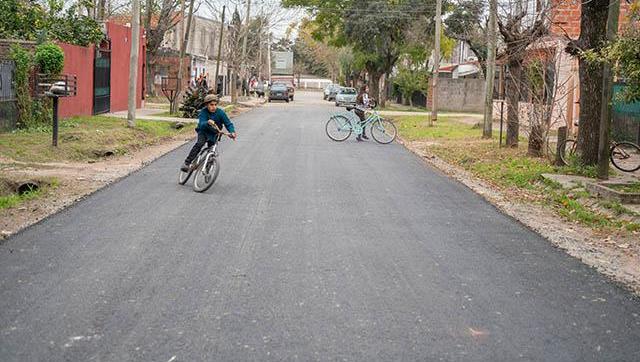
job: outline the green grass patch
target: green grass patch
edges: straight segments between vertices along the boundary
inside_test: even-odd
[[[20,194],[13,192],[7,193],[3,193],[7,190],[2,190],[3,194],[0,194],[0,209],[6,209],[13,208],[21,204],[26,201],[38,198],[46,194],[49,190],[54,189],[59,186],[59,181],[53,177],[42,182],[40,188],[32,190],[29,190]]]
[[[136,126],[132,128],[127,127],[126,120],[101,116],[92,117],[76,117],[62,120],[60,124],[58,148],[51,147],[51,129],[33,129],[23,130],[7,133],[0,133],[0,155],[17,161],[28,162],[73,161],[84,161],[101,158],[105,150],[111,151],[115,154],[124,154],[172,137],[179,134],[184,134],[193,132],[192,128],[186,127],[179,130],[174,129],[172,122],[145,121],[141,120],[136,121]]]
[[[500,185],[510,187],[516,187],[528,189],[533,189],[542,178],[542,173],[551,173],[555,169],[543,159],[538,159],[522,157],[523,158],[512,158],[495,162],[481,162],[474,165],[471,168],[476,174],[482,177]]]
[[[456,118],[443,116],[438,119],[433,126],[428,126],[428,116],[401,116],[399,117],[393,117],[398,128],[400,136],[408,140],[435,140],[444,139],[451,140],[469,138],[479,138],[483,132],[472,125],[459,122]]]
[[[416,112],[428,112],[429,110],[425,107],[414,106],[395,104],[397,103],[387,103],[387,106],[380,109],[380,110],[385,111],[397,111]]]

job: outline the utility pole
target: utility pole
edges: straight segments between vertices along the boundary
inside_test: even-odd
[[[224,26],[225,15],[226,5],[223,5],[222,16],[220,32],[217,54],[216,68],[214,82],[216,89],[216,93],[218,93],[217,85],[218,83],[219,70],[221,59],[222,42],[223,38]]]
[[[179,40],[179,44],[178,42],[179,49],[182,49],[182,45],[184,37],[184,28],[185,22],[184,24],[185,18],[184,20],[185,10],[185,0],[181,0],[180,13],[180,24],[179,29],[180,33],[178,38]]]
[[[272,35],[273,34],[269,33],[267,39],[267,54],[268,70],[268,74],[267,76],[269,84],[271,83],[271,73],[272,69],[271,58],[271,52],[270,48],[272,39]]]
[[[492,135],[493,109],[493,94],[495,75],[496,42],[496,24],[497,0],[490,0],[489,18],[488,27],[488,47],[485,80],[485,94],[484,117],[483,138],[491,139]]]
[[[432,110],[431,117],[429,121],[429,126],[433,126],[433,122],[437,121],[437,88],[439,72],[440,56],[440,48],[441,26],[441,14],[442,0],[437,0],[435,20],[435,38],[434,61],[434,65],[432,85]]]
[[[251,0],[248,0],[247,5],[245,21],[244,32],[242,51],[242,63],[241,76],[243,79],[243,81],[248,77],[246,53],[247,38],[249,30],[250,8],[251,4]]]
[[[613,78],[612,67],[610,63],[605,63],[603,71],[602,96],[601,105],[601,113],[599,133],[598,164],[598,179],[608,179],[609,167],[609,136],[610,130],[611,108]],[[606,34],[608,42],[614,41],[616,37],[618,29],[618,22],[620,7],[620,0],[610,0],[608,9],[607,28]]]
[[[186,51],[186,47],[188,43],[193,12],[193,7],[195,0],[191,0],[190,2],[188,19],[187,22],[186,32],[184,34],[184,38],[181,45],[179,59],[179,63],[177,85],[177,93],[179,94],[181,90],[182,86],[183,70],[183,60]],[[176,95],[174,102],[177,102],[178,98]],[[173,109],[176,109],[175,104],[174,105]]]
[[[132,29],[130,54],[129,75],[128,100],[128,112],[127,121],[128,127],[135,127],[135,118],[137,94],[137,83],[138,65],[139,51],[140,29],[140,0],[133,0],[132,5],[133,6],[132,13]]]

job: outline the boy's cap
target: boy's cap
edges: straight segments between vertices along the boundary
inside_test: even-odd
[[[208,104],[211,102],[218,102],[218,96],[214,94],[208,94],[210,95],[206,95],[204,99],[204,104]]]

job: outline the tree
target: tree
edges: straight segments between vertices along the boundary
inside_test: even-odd
[[[381,93],[379,88],[380,80],[384,75],[386,85],[388,77],[400,56],[402,48],[406,39],[406,32],[414,21],[427,22],[428,18],[433,16],[434,0],[421,1],[417,0],[383,1],[349,0],[345,1],[337,0],[284,0],[283,5],[288,6],[306,6],[314,16],[313,23],[316,25],[312,32],[312,36],[317,40],[327,39],[330,44],[338,46],[350,45],[356,53],[356,60],[368,73],[371,93],[383,106],[386,99],[386,92]]]
[[[0,5],[0,14],[2,14],[2,21],[0,21],[0,38],[11,38],[42,41],[51,40],[56,40],[71,44],[83,46],[99,43],[104,37],[100,25],[90,17],[78,14],[77,8],[83,3],[73,4],[65,10],[61,0],[51,0],[47,2],[48,7],[43,6],[35,0],[1,0]]]
[[[583,52],[583,56],[585,56],[590,63],[598,65],[608,61],[614,68],[618,76],[624,80],[626,85],[623,91],[618,94],[618,99],[624,102],[629,103],[640,102],[640,2],[636,1],[630,8],[629,18],[616,40],[607,44],[599,51],[590,50]]]
[[[486,74],[487,45],[486,36],[487,32],[486,19],[486,1],[480,0],[459,0],[456,4],[452,5],[453,10],[448,15],[445,21],[444,33],[449,37],[466,43],[476,56],[483,70],[483,74]]]
[[[577,141],[577,146],[581,153],[581,160],[584,165],[596,165],[598,160],[599,131],[601,114],[601,103],[603,68],[601,64],[590,63],[583,53],[590,50],[598,52],[606,41],[606,28],[609,0],[594,0],[582,3],[580,35],[578,39],[569,42],[566,49],[569,54],[579,57],[580,99],[580,124]]]
[[[528,8],[522,8],[522,3],[516,1],[515,10],[510,9],[498,17],[498,26],[504,41],[505,47],[504,55],[506,56],[508,68],[506,82],[507,108],[507,134],[506,145],[510,147],[517,147],[519,139],[519,103],[522,93],[523,61],[527,53],[527,48],[533,43],[547,34],[548,28],[547,29],[546,16],[550,5],[537,8],[534,10],[535,17],[523,25],[523,20],[529,13]]]
[[[154,3],[147,7],[147,13],[145,23],[149,23],[146,28],[146,43],[147,55],[146,60],[147,64],[146,68],[147,72],[147,89],[151,95],[155,95],[155,90],[153,86],[154,82],[154,76],[156,72],[156,64],[160,48],[166,33],[175,27],[177,23],[181,19],[180,15],[176,10],[179,4],[178,0],[162,0],[159,11],[156,12]],[[154,27],[152,20],[155,14],[157,18]]]

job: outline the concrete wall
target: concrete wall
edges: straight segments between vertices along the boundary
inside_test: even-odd
[[[484,108],[484,79],[480,79],[460,78],[456,79],[448,78],[438,78],[438,109],[443,111],[464,112],[482,112]],[[431,96],[428,99],[428,107],[431,108]]]

